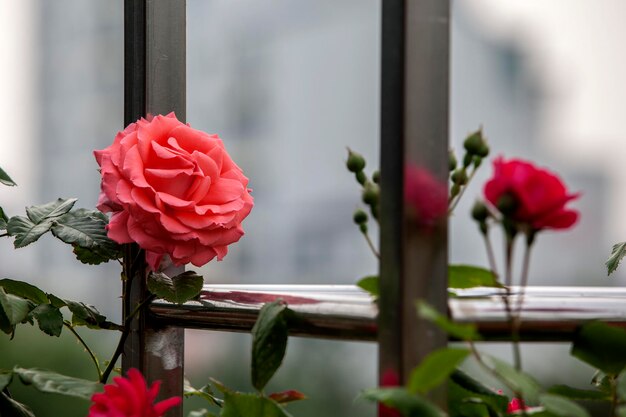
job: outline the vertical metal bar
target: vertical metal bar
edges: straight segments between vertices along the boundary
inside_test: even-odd
[[[186,116],[186,15],[186,2],[182,0],[124,0],[125,39],[124,43],[125,75],[124,120],[125,126],[145,116],[175,112],[180,121],[184,121]],[[124,372],[133,367],[142,371],[148,381],[161,380],[162,384],[159,399],[182,394],[183,381],[184,329],[169,327],[160,327],[148,317],[141,315],[131,323],[131,332],[124,347],[122,366]],[[143,253],[136,245],[127,245],[124,261],[128,277],[124,285],[125,298],[124,313],[128,313],[144,300],[147,294],[146,283],[147,271]],[[165,414],[169,417],[182,417],[182,407],[178,407]],[[167,269],[166,273],[174,275],[183,271],[183,267]]]
[[[379,368],[381,385],[406,381],[412,368],[431,351],[446,344],[446,336],[427,323],[417,319],[415,304],[416,299],[424,299],[441,311],[446,313],[447,287],[447,230],[445,218],[433,228],[418,228],[404,204],[404,188],[408,166],[414,166],[428,173],[446,189],[448,140],[449,0],[382,0],[381,159],[381,293],[379,303]],[[434,396],[441,405],[446,404],[443,390]],[[434,194],[426,198],[446,198]]]

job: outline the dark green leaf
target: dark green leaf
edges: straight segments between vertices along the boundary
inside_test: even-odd
[[[397,410],[405,417],[443,417],[445,414],[427,399],[423,397],[416,395],[410,393],[404,389],[400,388],[378,388],[364,391],[360,396],[366,399],[379,402]]]
[[[78,209],[65,214],[55,219],[55,223],[52,229],[52,233],[58,238],[64,242],[70,244],[75,244],[81,247],[90,248],[103,244],[107,244],[111,242],[108,238],[105,228],[108,223],[101,218],[93,215],[94,211],[90,211],[85,209]]]
[[[48,299],[45,293],[37,287],[25,282],[9,279],[0,279],[0,287],[4,288],[5,291],[10,294],[16,295],[20,297],[28,299],[38,304],[44,304],[48,303]]]
[[[165,274],[152,272],[148,277],[148,289],[157,296],[173,303],[182,304],[194,298],[201,292],[204,281],[202,276],[198,275],[192,271],[187,271],[170,278]]]
[[[73,252],[78,260],[82,263],[92,265],[98,265],[112,260],[119,259],[123,256],[121,245],[114,244],[116,245],[114,247],[102,246],[90,249],[81,247],[73,244]]]
[[[38,240],[41,236],[49,231],[52,226],[52,221],[48,219],[38,224],[34,223],[28,218],[21,216],[15,216],[10,218],[7,224],[7,233],[11,236],[15,236],[14,245],[15,248],[19,248],[24,247]]]
[[[102,385],[96,382],[72,377],[59,374],[55,372],[33,368],[29,369],[15,367],[13,371],[18,375],[23,383],[28,385],[32,385],[37,389],[42,392],[58,394],[87,399],[91,398],[92,394],[102,389]]]
[[[291,417],[279,404],[268,398],[253,394],[226,392],[224,400],[224,404],[220,416],[223,417]]]
[[[120,326],[114,323],[107,321],[105,316],[101,315],[97,309],[93,306],[78,302],[67,300],[65,300],[66,305],[73,314],[72,319],[72,324],[78,326],[86,326],[90,328],[98,329],[121,330]]]
[[[0,209],[0,230],[6,230],[8,220],[9,220],[5,213],[4,212],[4,211],[1,206]]]
[[[449,348],[441,348],[429,354],[412,372],[409,379],[408,390],[413,393],[420,393],[424,394],[443,383],[448,377],[465,359],[470,353],[469,349]]]
[[[545,410],[559,417],[590,417],[589,413],[582,407],[573,401],[561,396],[550,394],[542,394],[539,398],[541,404],[544,406]]]
[[[1,167],[0,170],[0,183],[1,183],[7,186],[15,186],[17,185]]]
[[[0,416],[5,417],[35,417],[34,413],[25,405],[9,397],[4,393],[0,391]]]
[[[11,294],[7,294],[3,288],[0,288],[0,307],[3,311],[11,326],[13,326],[25,320],[30,310],[30,303],[25,299]]]
[[[614,327],[602,322],[590,322],[579,328],[574,336],[571,354],[581,360],[610,375],[618,375],[626,366],[626,357],[623,352],[626,352],[626,331],[620,328]]]
[[[608,275],[614,272],[618,267],[622,259],[626,253],[626,242],[621,242],[613,246],[612,251],[610,256],[607,260],[605,264],[607,268]]]
[[[483,354],[483,361],[500,375],[500,377],[507,381],[509,386],[517,393],[522,394],[524,399],[529,403],[536,403],[541,390],[541,386],[534,378],[527,374],[517,370],[512,366],[505,362],[495,357],[489,355]]]
[[[252,383],[255,388],[261,391],[274,374],[281,364],[286,350],[288,335],[288,330],[286,317],[288,309],[286,304],[282,300],[278,300],[271,303],[265,304],[260,311],[259,316],[252,330],[253,341],[252,348],[252,364],[251,369]]]
[[[4,390],[11,382],[13,374],[12,371],[3,370],[1,371],[0,372],[0,391]]]
[[[449,265],[448,270],[448,286],[451,288],[460,289],[464,289],[478,287],[502,287],[501,283],[498,283],[495,275],[489,270],[479,267],[467,265]]]
[[[357,286],[366,291],[371,295],[375,297],[379,296],[379,276],[366,276],[357,282]]]
[[[475,394],[471,393],[452,381],[448,382],[448,412],[451,417],[490,417],[490,413],[488,405],[479,397]]]
[[[47,293],[46,295],[51,305],[55,307],[60,308],[67,306],[67,304],[65,301],[51,293]]]
[[[55,307],[50,304],[41,304],[31,311],[31,315],[37,319],[40,330],[51,336],[60,336],[63,325],[63,316],[58,307]]]
[[[55,201],[36,206],[27,207],[26,210],[28,218],[35,224],[41,223],[42,221],[59,217],[70,211],[77,200],[76,198],[64,199],[59,198]]]
[[[417,311],[419,316],[432,322],[449,335],[462,340],[479,340],[480,336],[477,331],[475,325],[471,324],[458,324],[453,322],[422,300],[416,302]]]
[[[479,398],[484,404],[497,413],[501,414],[506,411],[509,401],[507,397],[499,394],[491,389],[486,387],[462,371],[456,370],[450,375],[451,384],[455,384],[470,394],[467,397]]]
[[[610,394],[602,391],[578,389],[564,385],[558,385],[551,387],[547,392],[574,400],[599,401],[609,401],[611,398]]]

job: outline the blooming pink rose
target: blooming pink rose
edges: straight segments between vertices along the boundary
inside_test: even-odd
[[[579,215],[577,211],[564,207],[568,202],[579,197],[579,194],[570,194],[561,180],[554,174],[544,169],[539,168],[528,162],[517,159],[506,161],[501,157],[494,161],[494,175],[485,185],[484,190],[485,198],[495,206],[508,212],[503,214],[510,216],[512,220],[530,225],[534,230],[549,228],[556,229],[565,229],[574,225]],[[502,206],[507,206],[506,210]]]
[[[92,396],[92,404],[89,410],[88,417],[161,417],[169,409],[181,403],[181,397],[172,397],[154,404],[154,401],[158,393],[161,381],[157,381],[148,389],[145,379],[137,369],[130,369],[127,374],[127,377],[117,377],[113,379],[114,383],[105,385],[103,393],[97,393]]]
[[[109,238],[121,244],[135,242],[146,251],[146,260],[155,271],[164,255],[168,255],[174,264],[179,265],[191,262],[197,266],[202,266],[214,258],[221,260],[227,253],[227,246],[239,240],[244,233],[241,224],[253,207],[253,199],[249,193],[248,180],[226,152],[220,138],[195,129],[177,120],[174,113],[165,116],[159,115],[149,121],[142,118],[117,134],[112,145],[94,153],[101,170],[101,192],[97,207],[103,212],[113,213],[107,229]]]
[[[420,227],[428,229],[434,227],[439,220],[447,216],[448,206],[447,198],[448,194],[447,186],[443,183],[439,181],[426,169],[413,165],[405,165],[404,198],[407,209],[411,217]]]

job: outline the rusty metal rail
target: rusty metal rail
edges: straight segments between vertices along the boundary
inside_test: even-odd
[[[377,335],[376,315],[377,309],[370,296],[355,286],[343,285],[205,285],[199,300],[178,305],[159,300],[155,301],[150,308],[155,319],[160,323],[187,328],[242,332],[250,331],[263,304],[281,298],[296,313],[290,329],[291,335],[320,337],[344,340],[376,341]],[[578,326],[587,321],[595,319],[626,327],[626,289],[599,287],[529,287],[526,291],[521,314],[522,320],[521,331],[522,339],[529,341],[568,341]],[[486,341],[505,341],[511,336],[501,291],[489,287],[467,290],[457,291],[458,297],[450,299],[448,304],[451,317],[458,323],[475,323]],[[520,295],[514,287],[509,301],[515,309]]]

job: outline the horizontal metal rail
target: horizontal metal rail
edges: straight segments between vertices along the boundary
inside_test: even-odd
[[[250,331],[263,304],[279,299],[284,300],[295,313],[295,319],[290,325],[290,335],[307,336],[347,340],[376,341],[377,333],[376,317],[377,307],[368,294],[355,286],[337,285],[205,285],[198,301],[192,301],[179,305],[160,300],[153,302],[150,308],[152,314],[159,323],[188,328],[243,332]],[[569,341],[578,326],[587,321],[597,319],[619,326],[626,327],[626,289],[593,287],[528,287],[523,297],[521,333],[522,341]],[[485,341],[503,341],[510,338],[510,329],[501,290],[489,288],[456,291],[457,297],[449,299],[449,312],[456,323],[475,323]],[[509,300],[512,309],[516,309],[521,296],[518,289],[513,288]]]

